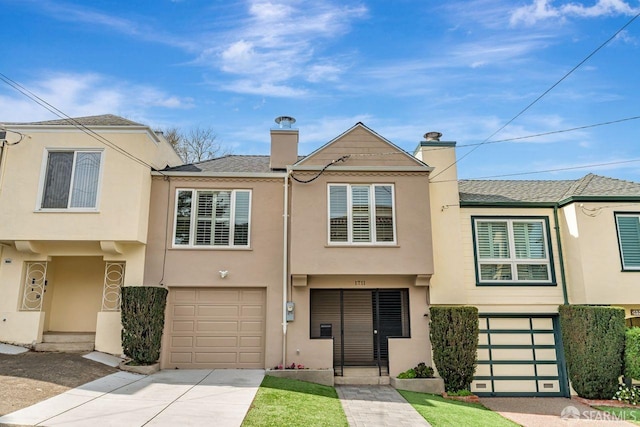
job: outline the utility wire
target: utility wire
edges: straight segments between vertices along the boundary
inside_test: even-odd
[[[600,45],[569,71],[562,77],[507,122],[476,146],[451,164],[438,173],[431,178],[435,178],[471,154],[508,126],[527,111],[535,104],[550,92],[563,81],[615,38],[634,21],[640,16],[640,12],[633,17],[619,29],[609,38]]]
[[[55,115],[66,120],[72,125],[104,145],[110,147],[124,156],[142,165],[151,169],[155,169],[153,166],[118,146],[105,137],[79,122],[48,102],[32,92],[28,89],[0,72],[0,80],[11,87],[15,90]],[[161,171],[157,170],[160,174],[164,175]]]
[[[296,178],[293,174],[293,173],[290,175],[293,180],[299,183],[306,184],[311,182],[315,180],[321,176],[329,166],[333,165],[336,163],[340,162],[344,162],[351,157],[349,156],[351,155],[345,155],[337,159],[333,160],[322,168],[315,176],[307,180],[303,180]]]

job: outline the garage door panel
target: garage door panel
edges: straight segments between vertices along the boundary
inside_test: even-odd
[[[494,392],[499,393],[537,393],[536,381],[534,380],[494,380]]]
[[[527,334],[520,334],[507,333],[503,334],[491,334],[491,345],[531,345],[532,343],[531,335]]]
[[[196,309],[194,305],[174,305],[173,308],[173,314],[174,318],[182,316],[190,317],[194,316],[195,312],[195,308]]]
[[[197,336],[196,339],[196,343],[195,347],[200,348],[210,347],[221,348],[227,348],[229,347],[234,348],[238,346],[238,336],[227,336],[229,337],[221,336]]]
[[[175,320],[171,323],[172,327],[172,331],[175,332],[193,332],[195,327],[195,322],[193,321],[187,321],[183,320],[181,321]]]
[[[171,346],[177,348],[183,347],[184,348],[188,348],[192,347],[194,343],[193,341],[193,337],[191,336],[172,336],[170,342],[171,342]]]
[[[493,375],[498,376],[535,376],[536,374],[535,366],[527,364],[500,364],[493,366]]]
[[[166,346],[163,350],[163,368],[205,369],[228,368],[264,368],[266,293],[265,289],[241,288],[243,289],[219,288],[213,289],[209,288],[173,289],[169,291]]]
[[[491,356],[493,360],[502,361],[510,361],[514,360],[519,361],[528,361],[533,360],[533,349],[510,349],[503,348],[499,349],[491,349]]]
[[[197,315],[200,317],[220,317],[225,318],[234,317],[238,317],[240,308],[235,305],[230,305],[214,304],[212,305],[198,305]]]
[[[202,320],[197,322],[197,332],[205,332],[228,333],[238,333],[238,321],[216,321]]]
[[[471,388],[473,392],[483,396],[564,396],[568,394],[561,360],[560,343],[555,341],[559,338],[557,317],[536,315],[482,315],[479,320],[480,328],[477,369]]]

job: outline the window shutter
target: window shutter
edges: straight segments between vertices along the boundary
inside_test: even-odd
[[[509,258],[509,250],[507,234],[507,222],[482,222],[478,221],[476,224],[476,229],[478,248],[478,253],[480,259]]]
[[[330,242],[348,242],[348,218],[347,191],[347,187],[343,185],[333,185],[329,187],[329,201],[330,231]]]
[[[75,208],[92,208],[96,207],[97,195],[101,157],[101,153],[97,152],[77,152],[75,161],[74,180],[70,207]]]
[[[174,244],[179,245],[188,245],[190,242],[191,216],[192,204],[192,190],[187,190],[185,191],[179,191],[177,198],[176,219],[176,223],[174,240]]]
[[[214,237],[213,245],[220,246],[226,246],[230,244],[229,240],[230,234],[230,192],[226,191],[217,192],[215,204],[215,214]]]
[[[392,186],[375,186],[375,194],[376,230],[376,242],[394,242],[393,212]]]
[[[352,237],[354,242],[371,242],[370,222],[371,220],[370,207],[370,186],[352,186]]]
[[[549,274],[547,265],[527,264],[518,264],[517,267],[518,280],[531,281],[545,281],[549,279]]]
[[[516,258],[529,259],[546,259],[546,254],[543,229],[543,224],[540,222],[513,222],[514,243],[515,245]]]
[[[619,237],[622,254],[623,268],[640,268],[640,216],[617,216]]]
[[[234,240],[233,244],[237,246],[247,246],[249,238],[249,216],[250,194],[248,191],[237,191],[235,194],[235,210],[234,233]]]
[[[207,192],[201,191],[197,193],[197,214],[195,236],[195,245],[210,245],[211,243],[212,218],[213,210],[214,192]]]

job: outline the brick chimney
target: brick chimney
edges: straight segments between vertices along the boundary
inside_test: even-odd
[[[298,140],[299,134],[298,129],[293,129],[292,125],[296,122],[295,118],[287,116],[281,116],[275,119],[278,127],[270,130],[271,140],[270,165],[270,169],[286,169],[287,165],[292,165],[297,162],[298,156]]]

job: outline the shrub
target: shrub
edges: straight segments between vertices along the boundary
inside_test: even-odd
[[[625,351],[624,356],[625,376],[632,379],[640,380],[640,327],[636,327],[627,329],[625,339]]]
[[[425,378],[434,378],[434,372],[433,368],[427,365],[423,362],[421,362],[413,368],[408,369],[408,370],[398,374],[397,378],[402,379]]]
[[[123,329],[121,335],[124,354],[133,360],[133,363],[143,365],[153,364],[159,359],[164,322],[167,289],[159,287],[148,287],[131,286],[122,288],[121,320]]]
[[[478,310],[474,307],[430,307],[430,339],[433,347],[434,361],[440,375],[444,380],[446,392],[452,392],[469,389],[475,372],[477,352],[479,327],[478,322]]]
[[[562,337],[569,375],[573,387],[579,396],[590,399],[610,399],[618,389],[618,378],[623,372],[623,359],[625,332],[624,310],[620,308],[573,305],[563,305],[559,308]]]
[[[638,405],[640,402],[640,388],[633,386],[630,387],[626,385],[619,385],[618,391],[616,393],[613,398],[613,400],[617,400],[621,402],[634,405]]]

